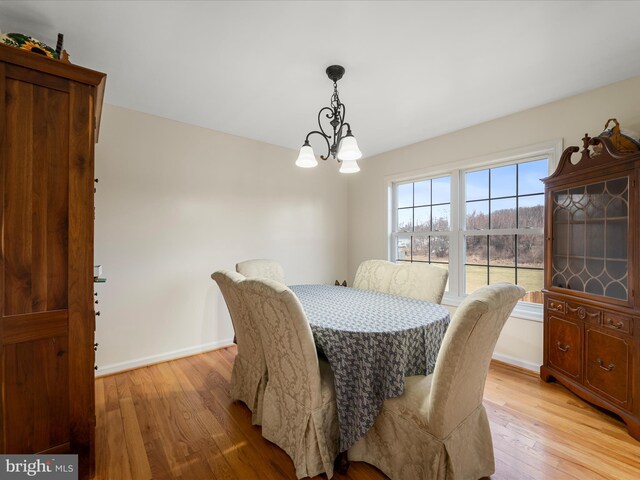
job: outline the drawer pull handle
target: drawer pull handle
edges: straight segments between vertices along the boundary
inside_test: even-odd
[[[572,313],[574,313],[582,320],[584,320],[587,316],[592,318],[596,318],[600,316],[600,312],[596,311],[591,312],[585,309],[585,307],[579,306],[580,307],[573,308],[569,306],[567,306],[568,311]]]
[[[614,324],[613,320],[610,317],[607,321],[606,325],[617,329],[621,329],[624,325],[624,323],[623,322],[619,322]]]
[[[586,317],[586,311],[584,307],[580,307],[574,308],[567,306],[568,310],[572,313],[576,313],[578,317],[582,320]]]
[[[557,347],[560,351],[565,352],[566,352],[570,349],[570,345],[568,345],[562,346],[561,342],[559,340],[557,343]]]
[[[597,362],[600,368],[608,372],[612,371],[615,367],[615,364],[610,364],[607,366],[606,367],[604,363],[601,358],[597,358],[596,362]]]
[[[552,309],[554,309],[558,311],[561,311],[563,307],[562,308],[562,304],[558,304],[552,303],[551,305]]]

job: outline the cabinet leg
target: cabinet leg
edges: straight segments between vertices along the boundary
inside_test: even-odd
[[[625,423],[627,427],[629,434],[635,439],[639,441],[640,441],[640,421],[629,418],[622,418]]]
[[[544,365],[540,367],[540,378],[545,382],[550,382],[555,380],[555,377],[551,374],[549,372],[545,366]]]

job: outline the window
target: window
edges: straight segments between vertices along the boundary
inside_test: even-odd
[[[534,303],[542,303],[542,290],[544,281],[543,254],[544,186],[540,179],[548,175],[548,159],[533,161],[474,171],[464,172],[465,210],[464,249],[464,261],[465,293],[470,293],[484,285],[501,282],[518,283],[528,292],[523,300]]]
[[[396,261],[421,262],[437,264],[444,268],[448,268],[449,262],[450,235],[451,229],[451,176],[446,176],[409,183],[397,184],[397,204],[395,230],[395,257]]]
[[[499,282],[517,283],[525,288],[527,293],[523,300],[526,317],[540,319],[544,273],[543,257],[544,185],[540,179],[546,177],[555,167],[555,159],[562,147],[559,143],[515,154],[510,158],[490,158],[480,162],[461,162],[438,175],[391,183],[391,211],[390,260],[401,262],[421,262],[434,264],[449,269],[449,283],[444,301],[455,304],[464,296],[483,286]]]

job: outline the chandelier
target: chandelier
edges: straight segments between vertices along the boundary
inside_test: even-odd
[[[337,83],[345,73],[345,69],[339,65],[331,65],[326,70],[327,75],[333,82],[334,90],[329,106],[323,107],[318,113],[318,122],[319,130],[315,130],[308,133],[295,164],[303,168],[313,168],[318,164],[312,148],[309,143],[309,136],[316,134],[320,135],[326,142],[327,152],[324,156],[320,156],[321,160],[326,160],[331,156],[341,164],[339,171],[343,173],[354,173],[360,170],[356,160],[361,158],[362,154],[352,133],[350,124],[345,121],[345,107],[339,98]],[[323,118],[328,120],[332,130],[328,134],[322,124]],[[346,135],[343,133],[346,126]]]

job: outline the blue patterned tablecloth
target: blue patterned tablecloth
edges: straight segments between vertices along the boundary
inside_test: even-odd
[[[427,375],[433,372],[438,352],[450,320],[447,309],[438,304],[374,291],[327,285],[295,285],[290,287],[302,304],[311,327],[316,345],[328,359],[334,374],[340,429],[340,450],[345,451],[366,434],[375,421],[385,399],[396,397],[403,393],[405,376]]]

